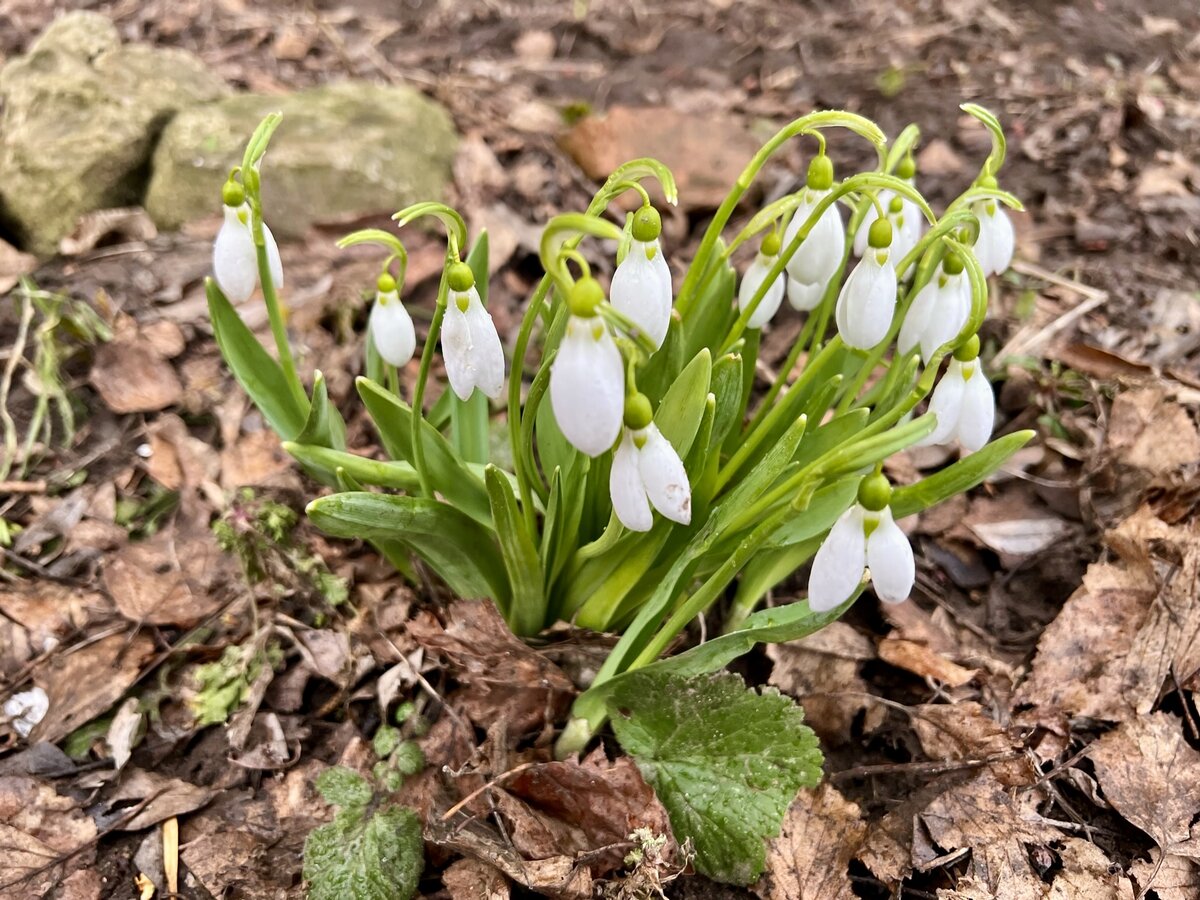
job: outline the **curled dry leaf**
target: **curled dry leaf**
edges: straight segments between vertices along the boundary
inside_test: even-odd
[[[126,773],[113,793],[105,798],[106,810],[94,813],[97,822],[106,830],[137,831],[150,827],[168,819],[191,812],[207,804],[217,793],[214,789],[194,785],[182,780],[139,769]]]
[[[572,683],[560,669],[515,637],[491,602],[461,600],[451,604],[445,612],[446,622],[444,626],[427,613],[417,617],[409,625],[410,633],[421,646],[444,657],[457,679],[470,687],[457,698],[472,721],[485,728],[499,719],[505,719],[514,738],[562,715],[574,691]]]
[[[861,847],[867,831],[859,806],[843,797],[832,785],[826,783],[814,789],[802,789],[788,810],[779,835],[769,843],[766,871],[754,888],[755,893],[765,900],[854,900],[857,896],[852,887],[849,875],[849,865]]]
[[[977,671],[963,667],[922,644],[898,638],[886,638],[880,642],[878,649],[879,658],[892,665],[906,670],[923,678],[930,678],[952,687],[959,687],[968,683],[976,676]]]
[[[586,854],[594,875],[600,875],[619,867],[628,849],[625,845],[634,829],[644,828],[669,838],[664,858],[672,858],[675,847],[668,814],[630,757],[623,756],[609,762],[601,747],[580,762],[570,760],[537,764],[523,771],[505,783],[505,788],[541,817],[550,817],[566,825],[570,833],[570,844],[555,847],[559,853],[567,849]],[[621,845],[605,853],[593,855],[608,845]]]
[[[851,726],[859,713],[866,710],[863,730],[870,735],[885,719],[885,708],[869,698],[869,687],[860,674],[862,663],[875,658],[875,649],[870,639],[844,622],[838,621],[803,639],[765,646],[767,654],[774,664],[769,683],[796,698],[804,709],[806,722],[828,745],[840,745],[851,739]]]
[[[1160,900],[1192,900],[1200,895],[1200,863],[1174,855],[1163,855],[1159,850],[1152,850],[1149,860],[1136,860],[1131,867],[1131,874],[1140,891],[1148,891],[1151,887]]]

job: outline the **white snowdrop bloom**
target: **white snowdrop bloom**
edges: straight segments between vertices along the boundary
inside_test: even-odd
[[[653,343],[656,348],[661,346],[669,327],[672,303],[672,290],[671,275],[657,239],[647,242],[632,239],[626,258],[616,267],[611,283],[610,302],[614,308],[632,321]]]
[[[889,505],[877,511],[868,510],[860,503],[854,503],[836,522],[815,555],[808,584],[808,604],[814,612],[823,612],[836,608],[850,598],[859,587],[865,568],[869,568],[871,580],[878,597],[886,602],[897,603],[906,600],[915,582],[915,563],[911,545],[894,520]]]
[[[974,247],[975,254],[986,275],[999,275],[1006,271],[1012,263],[1015,246],[1015,234],[1011,219],[1004,208],[995,200],[986,200],[974,203],[971,207],[979,222],[979,234]]]
[[[614,308],[633,322],[643,334],[651,340],[656,348],[661,346],[670,325],[673,292],[671,274],[659,241],[661,230],[661,217],[655,208],[647,205],[640,208],[634,215],[631,228],[632,239],[626,255],[614,272],[610,290],[610,302]]]
[[[31,690],[12,695],[3,705],[3,715],[10,720],[9,725],[23,738],[27,738],[35,727],[47,714],[49,707],[49,698],[42,688],[34,686]]]
[[[224,192],[224,221],[213,244],[213,275],[219,287],[232,303],[241,303],[248,299],[258,283],[257,254],[250,223],[251,217],[249,205],[245,202],[244,191],[236,182],[227,182]],[[269,272],[274,285],[277,289],[283,286],[283,271],[277,244],[269,227],[264,222],[263,231]]]
[[[946,372],[934,390],[930,402],[929,411],[935,414],[937,423],[933,432],[921,441],[920,445],[948,444],[956,440],[967,452],[974,452],[983,447],[990,439],[994,424],[994,394],[977,357],[965,362],[956,358],[951,360]]]
[[[738,311],[743,311],[749,306],[778,259],[781,243],[779,235],[773,231],[763,240],[760,251],[743,276],[738,293]],[[781,272],[769,286],[747,321],[746,326],[753,329],[761,328],[771,320],[777,311],[783,298],[785,289],[785,275]]]
[[[461,400],[467,401],[476,387],[490,398],[496,399],[502,391],[504,374],[504,356],[499,337],[492,319],[483,304],[474,282],[474,277],[468,265],[460,262],[453,265],[448,275],[449,285],[448,299],[442,326],[442,349],[447,375],[452,389]]]
[[[649,418],[649,403],[639,394],[645,409],[645,416],[639,419],[630,417],[627,410],[636,404],[633,397],[627,405],[626,426],[620,443],[614,455],[610,475],[610,495],[616,517],[628,529],[641,532],[648,531],[653,525],[651,507],[669,520],[686,525],[691,521],[691,492],[687,474],[678,453]],[[631,426],[646,422],[640,429]]]
[[[919,346],[922,359],[927,363],[939,348],[956,337],[966,324],[970,313],[971,297],[970,282],[962,270],[962,262],[955,257],[948,257],[941,272],[927,283],[918,293],[907,313],[899,333],[897,342],[899,351],[906,355]]]
[[[811,310],[819,301],[828,283],[840,266],[844,250],[845,237],[840,213],[835,202],[825,209],[787,264],[789,302],[799,310]],[[829,195],[833,182],[833,167],[831,161],[823,154],[814,158],[810,164],[802,201],[796,209],[783,237],[783,246],[788,246],[822,200]]]
[[[853,247],[854,256],[862,258],[868,249],[868,238],[870,229],[880,217],[877,207],[872,203],[868,208],[865,216],[854,236]],[[877,192],[876,199],[879,205],[886,213],[895,194],[891,191],[885,189]]]
[[[894,316],[897,293],[896,275],[891,250],[892,228],[886,220],[878,220],[872,227],[869,251],[848,276],[840,291],[835,311],[835,318],[840,336],[847,346],[864,350],[876,346],[885,338]]]
[[[551,368],[549,387],[551,406],[560,430],[574,447],[589,456],[598,456],[609,450],[617,440],[623,420],[625,375],[624,364],[620,351],[602,319],[594,311],[603,299],[603,292],[596,280],[588,277],[577,281],[568,299],[572,312],[567,323],[566,331]]]
[[[791,306],[798,311],[811,311],[819,305],[825,293],[827,283],[819,283],[809,284],[800,282],[788,276],[786,290],[788,299]]]
[[[380,277],[375,300],[369,317],[368,328],[377,351],[384,361],[395,367],[402,367],[410,361],[415,353],[416,335],[412,320],[400,298],[395,280],[386,274]]]

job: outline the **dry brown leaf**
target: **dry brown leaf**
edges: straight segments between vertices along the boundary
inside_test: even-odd
[[[1157,475],[1168,473],[1182,466],[1195,464],[1200,458],[1200,433],[1185,408],[1166,398],[1166,391],[1158,386],[1120,393],[1113,401],[1106,441],[1106,450],[1125,465]]]
[[[121,332],[114,340],[99,347],[89,377],[90,382],[110,411],[119,414],[157,411],[179,403],[183,395],[183,389],[173,367],[148,343],[140,339],[139,335]]]
[[[173,414],[165,414],[156,418],[147,429],[148,442],[150,451],[145,463],[149,476],[168,490],[177,491],[185,487],[196,488],[206,481],[215,481],[220,465],[216,451],[206,442],[192,436],[182,418]]]
[[[31,254],[21,252],[0,238],[0,294],[5,294],[19,282],[21,276],[31,273],[37,268],[37,258]]]
[[[851,726],[861,711],[867,710],[864,731],[871,734],[882,722],[886,714],[883,705],[871,701],[869,687],[859,674],[862,663],[875,658],[875,649],[870,639],[846,623],[838,621],[805,638],[780,644],[768,644],[765,651],[774,664],[768,683],[797,698],[804,709],[805,720],[827,744],[841,744],[850,739]]]
[[[754,888],[755,893],[766,900],[853,900],[856,896],[849,877],[849,865],[860,849],[867,830],[859,806],[843,797],[832,785],[825,783],[817,788],[801,790],[789,808],[778,837],[769,843],[766,872]]]
[[[969,849],[971,853],[967,874],[1004,900],[1043,900],[1045,885],[1031,865],[1026,845],[1046,844],[1063,838],[1062,833],[1041,821],[1030,802],[1031,795],[1012,796],[991,772],[984,772],[967,782],[950,789],[933,801],[919,817],[935,844],[947,851]]]
[[[456,861],[446,868],[441,877],[443,885],[450,896],[450,900],[508,900],[510,895],[509,884],[503,873],[492,866],[475,859],[464,858]]]
[[[570,760],[538,764],[521,772],[505,783],[506,789],[544,819],[550,817],[566,825],[571,833],[568,843],[557,843],[550,851],[561,853],[569,849],[577,853],[589,853],[608,845],[625,843],[636,828],[649,828],[653,833],[670,837],[672,833],[668,814],[631,759],[623,756],[611,762],[605,757],[603,748],[599,748],[581,762]],[[588,857],[594,875],[600,875],[620,866],[626,850],[619,848],[602,855]],[[674,843],[672,839],[662,855],[668,859],[673,855]]]
[[[28,776],[0,776],[0,900],[25,900],[46,895],[68,872],[91,865],[95,855],[93,843],[98,832],[92,819],[79,810],[75,801],[57,794],[50,785]]]
[[[515,738],[525,731],[536,729],[564,712],[575,687],[560,669],[515,637],[491,602],[461,600],[453,603],[445,610],[446,624],[442,625],[427,612],[409,622],[409,632],[421,646],[444,657],[455,677],[470,687],[457,698],[472,721],[484,728],[501,719],[507,720],[510,734]]]
[[[954,761],[988,759],[1010,757],[1020,752],[1020,744],[1014,740],[1007,730],[986,714],[982,706],[974,701],[961,701],[950,704],[928,704],[912,708],[911,723],[926,755],[935,761]],[[1029,766],[1024,757],[995,760],[988,768],[1004,786],[1016,786],[1029,783]]]
[[[53,655],[35,670],[34,682],[46,691],[50,702],[48,714],[33,730],[29,740],[55,742],[108,710],[134,682],[141,673],[141,667],[154,655],[154,644],[148,636],[138,633],[131,637],[119,632],[82,647]]]
[[[114,792],[106,798],[108,813],[96,813],[96,818],[107,828],[123,831],[139,831],[171,818],[195,811],[209,802],[218,793],[215,789],[194,785],[177,778],[172,778],[152,772],[138,769],[126,772]]]
[[[1177,856],[1168,855],[1164,858],[1160,851],[1152,850],[1150,861],[1138,860],[1133,863],[1130,873],[1142,892],[1152,889],[1160,900],[1194,900],[1200,896],[1200,863]]]
[[[1200,809],[1200,754],[1186,743],[1183,736],[1184,722],[1170,714],[1158,712],[1133,718],[1091,745],[1087,753],[1095,767],[1097,778],[1108,802],[1129,822],[1149,835],[1165,853],[1200,859],[1200,840],[1192,839],[1191,821]]]
[[[104,584],[121,614],[135,623],[191,627],[216,611],[221,602],[211,589],[220,575],[221,553],[208,529],[180,524],[143,541],[128,544],[107,558],[103,571]]]
[[[953,687],[961,686],[970,682],[977,674],[976,670],[963,667],[939,654],[923,644],[896,638],[884,638],[878,646],[879,658],[890,664],[906,670],[924,678],[931,678]]]
[[[1130,881],[1096,845],[1086,840],[1070,837],[1064,839],[1062,849],[1058,851],[1061,867],[1046,895],[1046,900],[1134,900],[1134,891]]]
[[[641,157],[655,157],[671,168],[678,185],[680,206],[684,209],[710,209],[718,206],[745,165],[758,148],[758,142],[739,119],[713,108],[701,117],[665,107],[631,108],[616,106],[602,116],[589,116],[577,123],[561,140],[561,144],[590,178],[600,182],[625,161]],[[712,140],[714,134],[720,134],[721,140]]]
[[[243,435],[231,446],[226,447],[221,454],[221,472],[220,485],[228,491],[243,486],[271,486],[288,487],[297,481],[291,458],[284,451],[279,437],[271,430],[265,428],[259,431]]]

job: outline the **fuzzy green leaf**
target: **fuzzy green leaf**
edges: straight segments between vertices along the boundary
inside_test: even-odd
[[[333,822],[314,829],[306,839],[304,853],[304,876],[308,884],[308,900],[407,900],[415,894],[423,865],[423,846],[420,820],[413,811],[400,806],[383,809],[366,819],[362,806],[340,811]]]
[[[668,811],[677,838],[692,838],[697,851],[695,866],[702,874],[725,883],[750,884],[765,868],[765,841],[777,835],[788,807],[801,787],[816,785],[821,775],[822,758],[814,732],[803,724],[803,711],[792,701],[769,687],[760,693],[746,688],[739,677],[730,673],[692,678],[640,672],[627,676],[611,695],[608,708],[619,743],[629,753]]]
[[[347,768],[338,766],[327,769],[318,776],[316,783],[317,790],[328,803],[345,808],[364,807],[371,802],[373,793],[369,783],[359,774]]]

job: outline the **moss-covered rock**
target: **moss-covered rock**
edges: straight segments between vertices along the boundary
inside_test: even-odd
[[[54,252],[60,238],[71,231],[79,216],[91,210],[139,203],[146,184],[149,159],[158,136],[168,119],[180,108],[218,99],[227,93],[226,85],[196,57],[183,51],[134,44],[122,45],[114,25],[101,14],[75,11],[54,21],[24,56],[13,59],[0,72],[0,212],[25,248],[42,255]]]
[[[277,234],[299,236],[311,223],[334,221],[356,214],[393,211],[418,200],[441,199],[450,175],[457,136],[446,110],[415,90],[348,80],[289,95],[238,95],[180,112],[165,129],[153,159],[153,170],[145,205],[159,227],[174,228],[195,216],[218,209],[221,186],[230,169],[240,162],[245,143],[262,117],[276,109],[285,114],[262,165],[264,202],[268,222]]]

